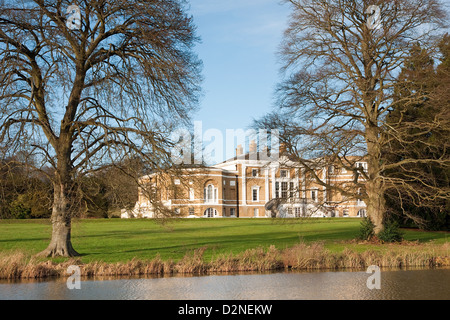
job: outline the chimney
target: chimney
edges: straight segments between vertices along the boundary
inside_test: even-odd
[[[252,153],[256,153],[257,151],[257,145],[255,140],[252,140],[250,143],[249,148],[249,152]]]
[[[236,150],[236,156],[238,157],[242,155],[243,155],[243,149],[242,145],[238,145],[237,149]]]

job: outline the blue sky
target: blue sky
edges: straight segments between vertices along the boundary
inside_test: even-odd
[[[288,4],[280,4],[279,0],[190,0],[191,10],[197,28],[197,34],[201,39],[201,43],[196,47],[196,51],[203,63],[203,96],[200,106],[200,110],[192,117],[196,121],[202,121],[203,131],[210,129],[216,129],[222,131],[225,138],[225,129],[246,129],[251,123],[253,118],[258,118],[270,111],[273,105],[273,96],[276,84],[280,81],[279,71],[280,67],[276,54],[280,45],[287,22],[290,10]]]

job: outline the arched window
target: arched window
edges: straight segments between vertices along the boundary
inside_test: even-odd
[[[218,202],[217,191],[218,193],[217,188],[216,188],[211,184],[204,188],[204,195],[205,203],[216,203]]]
[[[214,189],[212,185],[208,185],[207,188],[207,201],[209,202],[213,202],[213,191]]]
[[[212,218],[216,216],[218,216],[218,211],[213,208],[208,208],[204,213],[204,217],[208,218]]]

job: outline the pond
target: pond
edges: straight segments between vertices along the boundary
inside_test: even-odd
[[[450,300],[450,268],[443,269],[383,270],[378,273],[379,277],[375,279],[376,273],[368,273],[364,271],[350,272],[290,272],[259,274],[214,275],[194,277],[186,277],[83,279],[80,283],[80,289],[69,289],[66,279],[56,279],[48,281],[0,281],[0,300],[141,300],[405,300],[427,299],[440,300]],[[378,280],[379,290],[375,285]]]

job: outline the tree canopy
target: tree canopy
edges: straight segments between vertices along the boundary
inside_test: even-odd
[[[70,241],[71,212],[78,206],[75,195],[77,179],[107,165],[138,155],[147,161],[151,170],[157,170],[170,162],[170,149],[172,145],[168,135],[176,128],[189,123],[190,116],[197,106],[201,77],[200,73],[201,63],[192,50],[197,41],[193,19],[186,14],[186,3],[181,0],[111,0],[65,1],[29,0],[25,1],[1,1],[0,6],[0,144],[5,155],[9,156],[20,150],[25,150],[41,161],[36,166],[37,171],[51,165],[54,174],[50,176],[54,191],[52,220],[53,226],[52,242],[44,255],[76,255]]]
[[[292,12],[280,51],[280,59],[283,64],[284,80],[278,85],[275,111],[256,122],[256,127],[280,128],[280,138],[294,157],[309,171],[334,165],[355,172],[353,192],[348,188],[328,182],[317,175],[315,179],[318,184],[356,199],[361,199],[367,204],[367,214],[374,224],[377,235],[383,229],[386,206],[384,192],[398,182],[394,177],[386,175],[386,171],[399,171],[410,163],[432,163],[438,161],[448,166],[449,159],[426,157],[421,159],[406,157],[388,163],[383,160],[382,151],[392,145],[392,141],[403,138],[394,134],[385,119],[400,101],[396,99],[397,80],[401,69],[407,62],[412,48],[418,44],[422,48],[433,51],[436,46],[436,38],[445,22],[445,14],[439,1],[433,0],[405,0],[351,1],[333,0],[322,1],[310,0],[290,0]],[[415,94],[402,97],[410,104],[416,103],[420,97]],[[367,162],[367,169],[355,165],[361,161]]]

